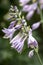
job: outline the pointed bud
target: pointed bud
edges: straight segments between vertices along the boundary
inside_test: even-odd
[[[23,6],[29,2],[31,1],[29,0],[19,0],[21,6]]]
[[[34,11],[31,11],[27,14],[26,19],[29,20],[30,20],[34,13]]]
[[[28,55],[29,59],[30,58],[34,55],[34,50],[31,50]]]
[[[37,29],[40,25],[40,22],[36,22],[38,23],[34,23],[32,26],[32,30],[33,30]]]

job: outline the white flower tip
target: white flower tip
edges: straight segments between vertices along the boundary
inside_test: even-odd
[[[28,55],[29,59],[30,58],[34,55],[34,50],[31,50]]]

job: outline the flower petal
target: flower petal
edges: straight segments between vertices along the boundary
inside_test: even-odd
[[[14,30],[14,26],[12,29],[8,29],[4,28],[2,31],[5,33],[4,38],[10,38],[11,39],[13,35],[16,30],[15,28]]]
[[[8,26],[9,29],[13,28],[16,22],[17,21],[12,21],[10,24],[9,28]]]
[[[15,48],[17,50],[18,53],[21,53],[24,45],[24,42],[26,38],[27,37],[23,38],[23,36],[21,37],[20,38],[12,42],[12,46],[11,47]],[[22,38],[23,38],[23,39]]]
[[[28,47],[32,47],[30,48],[34,47],[37,47],[38,45],[38,43],[34,37],[30,35],[28,39]]]

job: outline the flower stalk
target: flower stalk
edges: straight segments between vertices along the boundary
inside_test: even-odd
[[[41,65],[43,65],[42,61],[39,54],[34,47],[34,51],[36,52],[38,58]]]

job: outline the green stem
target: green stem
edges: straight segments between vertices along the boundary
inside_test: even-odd
[[[43,64],[40,57],[38,53],[35,49],[34,47],[34,49],[37,55],[41,65],[43,65]]]
[[[42,65],[43,65],[43,64],[40,57],[38,53],[37,54],[38,58],[41,64]]]

